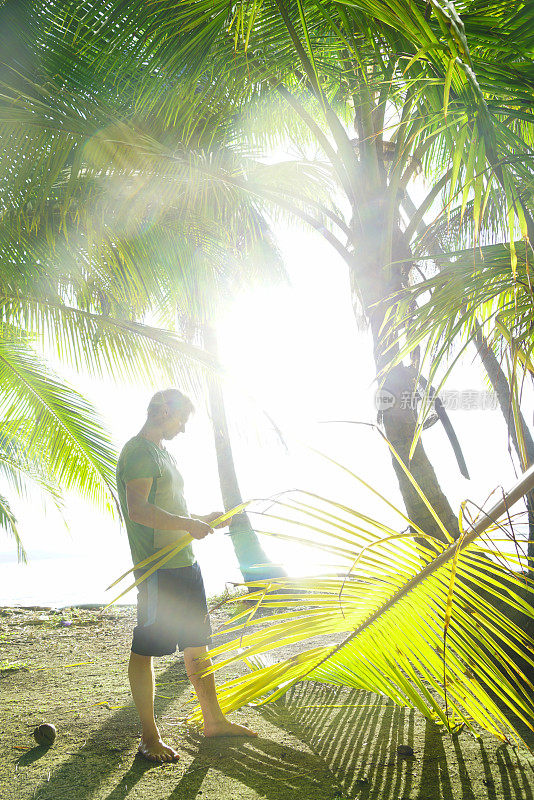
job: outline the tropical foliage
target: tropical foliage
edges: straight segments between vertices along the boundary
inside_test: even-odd
[[[356,313],[370,324],[377,367],[395,396],[416,390],[425,359],[418,360],[419,345],[444,355],[458,332],[497,320],[496,346],[509,354],[513,379],[517,365],[532,369],[530,243],[534,234],[532,191],[533,134],[530,11],[524,0],[510,2],[374,0],[271,0],[233,3],[223,0],[73,2],[34,3],[19,31],[26,59],[26,69],[4,68],[0,128],[5,146],[0,178],[4,194],[0,238],[2,271],[26,265],[27,283],[5,293],[5,324],[15,326],[27,316],[46,329],[58,318],[72,322],[62,328],[62,353],[82,352],[93,367],[114,364],[118,352],[130,353],[125,371],[136,365],[131,334],[138,336],[142,353],[156,342],[184,349],[171,335],[138,326],[143,314],[156,311],[167,322],[194,295],[204,297],[206,270],[236,254],[233,243],[263,240],[262,215],[288,214],[320,232],[348,265]],[[220,668],[236,642],[248,663],[277,647],[322,633],[339,634],[342,639],[259,669],[222,687],[221,700],[226,711],[253,700],[270,701],[302,678],[345,683],[384,693],[451,727],[475,722],[505,738],[509,727],[499,702],[530,724],[534,710],[508,654],[520,652],[531,667],[531,642],[504,610],[532,615],[529,583],[524,590],[518,573],[506,573],[507,592],[501,592],[503,573],[449,506],[420,441],[415,416],[397,405],[382,414],[406,508],[404,533],[330,500],[298,492],[279,499],[265,516],[295,525],[294,513],[339,563],[340,576],[330,574],[299,584],[292,581],[257,582],[256,603],[276,611],[268,626],[252,614],[234,621],[240,638],[215,650]],[[318,156],[265,164],[266,145],[286,145],[289,139]],[[444,270],[412,289],[422,261]],[[431,185],[416,204],[415,178],[420,173]],[[469,248],[478,246],[481,259],[468,266]],[[45,291],[35,283],[34,266],[41,265]],[[11,519],[7,503],[0,519]],[[431,536],[434,549],[421,547]]]
[[[113,300],[112,290],[104,290],[104,281],[95,289],[95,273],[67,270],[55,274],[47,263],[41,272],[14,259],[11,269],[4,268],[0,276],[1,298],[0,376],[1,402],[0,467],[6,486],[26,499],[30,490],[38,487],[59,503],[64,490],[74,489],[107,510],[114,509],[114,472],[116,453],[99,415],[83,395],[57,374],[43,356],[44,351],[71,366],[98,375],[106,372],[116,377],[157,381],[163,375],[178,378],[187,359],[213,368],[214,362],[207,354],[170,333],[104,314],[92,306],[91,288],[96,296],[96,304]],[[0,502],[2,528],[15,536],[20,558],[25,556],[11,505],[3,490]]]
[[[3,220],[2,267],[0,274],[2,317],[2,371],[3,404],[2,465],[16,489],[23,489],[22,472],[59,498],[59,488],[76,488],[90,498],[110,503],[116,454],[96,413],[85,400],[50,371],[35,350],[53,352],[59,360],[80,371],[153,385],[169,382],[178,383],[198,397],[204,384],[203,372],[218,370],[217,360],[204,349],[172,332],[179,307],[197,308],[187,297],[201,298],[207,308],[210,303],[203,281],[215,296],[229,276],[219,256],[220,275],[207,267],[208,253],[213,259],[217,241],[205,235],[202,251],[206,269],[203,273],[198,239],[166,234],[163,225],[149,235],[130,221],[129,233],[118,232],[109,213],[95,237],[94,215],[87,213],[88,225],[83,225],[84,204],[76,210],[77,223],[73,228],[65,217],[58,223],[54,197],[41,210],[41,219],[31,222],[6,210]],[[2,499],[2,524],[20,540],[8,501]],[[164,330],[141,323],[149,314],[168,323]],[[56,182],[56,198],[68,179]],[[224,242],[224,257],[228,263],[229,244]],[[260,247],[264,229],[258,226],[261,233],[256,240]]]
[[[217,370],[216,358],[191,339],[191,331],[213,320],[214,310],[244,284],[283,278],[280,260],[267,226],[248,195],[211,176],[235,174],[239,169],[229,149],[184,151],[179,133],[172,139],[154,123],[150,133],[142,133],[147,121],[124,123],[124,114],[132,115],[132,94],[124,91],[101,100],[101,84],[79,85],[85,61],[76,55],[76,75],[68,70],[72,49],[51,50],[43,8],[7,3],[0,10],[10,32],[2,74],[0,187],[2,215],[0,223],[0,275],[4,346],[14,351],[16,337],[36,366],[32,338],[70,366],[89,373],[151,384],[172,381],[199,397],[206,369]],[[93,465],[80,463],[78,448],[55,443],[48,418],[36,410],[39,426],[32,425],[32,415],[21,418],[18,447],[26,459],[36,457],[37,442],[42,450],[39,466],[32,462],[33,475],[42,474],[41,484],[50,491],[52,476],[66,489],[74,485],[88,496],[96,496],[96,488],[83,479]],[[103,481],[110,490],[115,455],[108,438],[87,403],[65,388],[53,411],[63,414],[63,430],[77,418],[77,434],[84,430],[94,438],[92,452],[82,440],[81,449],[101,468]],[[6,426],[10,426],[9,448],[13,448],[15,419],[29,408],[16,408],[13,397],[28,405],[22,365],[6,392]],[[18,536],[13,514],[5,497],[2,506],[2,524]],[[5,451],[3,468],[14,467],[13,453]],[[69,95],[59,85],[74,77]],[[165,327],[160,329],[141,324],[149,319]],[[56,459],[63,459],[59,473],[55,466]],[[48,374],[43,363],[41,382]],[[31,437],[23,442],[23,429]],[[20,339],[22,328],[29,336]]]
[[[207,653],[206,675],[241,660],[250,671],[219,686],[218,697],[224,713],[248,704],[261,705],[278,700],[298,681],[309,680],[353,687],[389,696],[396,704],[413,707],[451,733],[466,726],[477,736],[477,725],[509,743],[522,740],[513,716],[534,731],[533,673],[534,583],[522,572],[528,563],[523,541],[516,536],[509,508],[534,487],[534,468],[530,468],[516,485],[486,512],[476,506],[474,516],[466,501],[459,514],[460,539],[456,540],[444,529],[445,545],[424,533],[414,522],[400,534],[394,525],[411,521],[358,475],[351,476],[383,501],[391,520],[389,524],[332,499],[299,489],[243,504],[220,517],[215,525],[241,513],[246,505],[264,524],[261,534],[328,553],[331,563],[324,573],[306,578],[282,578],[249,582],[249,608],[234,615],[220,633],[236,635]],[[170,544],[135,567],[144,569],[143,575],[111,601],[109,606],[161,567],[192,540],[188,537],[179,544]],[[312,646],[284,657],[282,648],[310,640]],[[199,705],[190,716],[193,723],[202,720]],[[134,567],[107,587],[111,589],[133,572]],[[418,485],[414,485],[423,502],[430,504]]]
[[[478,736],[478,726],[506,741],[519,741],[510,712],[533,731],[534,707],[532,696],[533,640],[523,625],[534,618],[532,599],[534,585],[517,571],[525,562],[525,553],[514,535],[512,518],[498,524],[510,496],[473,520],[465,506],[460,516],[461,538],[446,545],[432,539],[437,555],[420,546],[423,532],[399,534],[395,528],[331,499],[296,490],[274,497],[267,511],[258,511],[265,525],[264,534],[309,545],[312,530],[314,544],[332,557],[336,565],[322,575],[301,579],[256,582],[252,609],[236,614],[223,631],[236,634],[230,641],[214,647],[208,655],[218,659],[208,673],[241,659],[251,670],[221,685],[217,693],[223,710],[230,711],[249,703],[261,705],[279,699],[293,684],[304,679],[353,687],[389,696],[397,704],[412,707],[450,732],[466,726]],[[312,639],[309,647],[284,658],[283,647]],[[520,490],[521,494],[534,486],[534,473],[531,469]],[[294,534],[276,532],[281,519]],[[198,706],[190,719],[200,721]]]
[[[402,343],[397,359],[421,345],[425,346],[422,363],[428,362],[429,380],[435,383],[444,380],[439,371],[447,354],[453,350],[456,362],[481,330],[487,331],[493,341],[497,340],[505,356],[509,358],[510,374],[515,373],[517,386],[522,371],[534,376],[532,328],[531,322],[534,310],[534,300],[531,282],[527,247],[518,248],[515,278],[510,277],[510,245],[505,243],[487,244],[484,248],[459,250],[434,254],[430,260],[439,268],[431,277],[416,283],[397,298],[393,307],[396,312],[395,327],[402,330]]]
[[[112,503],[115,455],[98,414],[83,396],[61,380],[35,352],[31,338],[24,331],[2,322],[0,342],[0,384],[2,396],[0,431],[0,470],[5,482],[0,501],[0,526],[15,537],[19,558],[25,560],[25,553],[12,507],[5,493],[8,488],[26,500],[32,490],[41,489],[58,503],[62,489],[76,489],[92,500],[109,509]]]
[[[209,171],[209,181],[220,181],[226,191],[245,190],[261,205],[288,213],[318,230],[347,263],[353,287],[355,310],[371,324],[378,370],[398,354],[395,331],[384,343],[381,332],[391,292],[405,288],[419,268],[417,258],[436,230],[456,220],[470,243],[484,243],[492,231],[510,244],[510,281],[517,271],[516,235],[526,237],[532,225],[531,175],[533,150],[531,41],[524,20],[527,15],[524,0],[502,3],[398,2],[393,6],[380,0],[294,2],[230,3],[226,0],[174,2],[108,3],[54,3],[47,6],[46,48],[55,67],[61,65],[61,90],[68,95],[82,87],[91,94],[92,118],[101,120],[107,98],[130,96],[127,113],[121,117],[121,142],[127,138],[132,153],[140,141],[144,149],[156,129],[167,142],[179,131],[181,145],[191,151],[201,142],[214,142],[229,149],[248,179],[247,187],[236,173]],[[420,443],[410,449],[417,423],[398,409],[383,411],[385,432],[415,472],[449,531],[455,530],[456,520]],[[318,150],[313,167],[302,158],[299,170],[281,162],[274,171],[249,162],[246,149],[290,142]],[[439,538],[440,530],[394,462],[408,514]],[[413,370],[398,365],[385,377],[394,395],[417,390],[417,353]],[[309,191],[310,175],[335,181],[335,200]],[[414,177],[421,172],[431,184],[423,199],[414,203]],[[101,126],[96,150],[109,153],[108,128]],[[19,116],[26,101],[16,97],[14,116]],[[438,216],[431,232],[425,223],[430,214]],[[196,174],[195,192],[207,184]],[[154,162],[158,157],[158,149],[150,145]],[[115,135],[110,141],[121,150]]]

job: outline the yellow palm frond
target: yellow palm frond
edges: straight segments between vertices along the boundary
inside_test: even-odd
[[[531,599],[534,588],[517,570],[516,559],[500,552],[500,564],[477,541],[534,483],[533,467],[505,497],[471,523],[465,523],[460,539],[447,546],[437,542],[438,554],[423,547],[416,533],[397,538],[383,533],[388,528],[381,523],[361,529],[358,516],[346,507],[342,513],[324,498],[315,498],[303,512],[298,490],[287,493],[302,509],[299,523],[285,515],[287,521],[307,529],[302,537],[317,543],[344,562],[345,575],[332,573],[303,579],[279,579],[248,584],[257,608],[236,615],[225,630],[237,633],[233,640],[212,649],[208,655],[217,660],[205,672],[213,672],[239,659],[255,669],[220,686],[218,698],[225,713],[248,703],[272,702],[295,683],[304,679],[348,686],[385,694],[398,704],[412,707],[450,730],[465,725],[476,733],[478,725],[505,741],[520,739],[507,715],[510,711],[534,730],[533,690],[528,673],[534,666],[534,643],[518,622],[518,616],[533,619]],[[264,655],[320,635],[330,637],[330,641],[267,665]],[[256,616],[257,609],[269,609],[270,616]],[[190,718],[196,722],[201,716],[197,707]],[[292,505],[274,498],[273,505]],[[283,522],[284,512],[274,514],[270,514]],[[344,548],[337,547],[341,536]]]

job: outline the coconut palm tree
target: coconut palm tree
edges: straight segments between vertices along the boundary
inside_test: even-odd
[[[196,342],[219,364],[219,351],[216,322],[220,309],[229,305],[238,292],[252,286],[269,285],[287,278],[269,230],[260,216],[256,219],[257,230],[252,236],[246,226],[232,233],[235,214],[231,218],[219,219],[225,230],[226,247],[217,251],[206,239],[198,242],[192,253],[191,264],[187,277],[188,294],[178,299],[177,308],[180,326],[185,337]],[[220,487],[224,508],[228,510],[243,504],[233,453],[224,395],[224,384],[219,375],[212,373],[206,376],[209,413],[212,424]],[[230,536],[244,582],[260,578],[281,578],[285,573],[267,557],[247,515],[243,513],[230,519]],[[241,206],[238,210],[239,227],[243,222],[243,210]]]
[[[495,203],[483,229],[476,228],[473,216],[473,201],[468,201],[464,209],[448,215],[439,214],[430,224],[418,223],[417,236],[412,245],[418,264],[411,274],[411,285],[390,303],[394,313],[390,328],[402,332],[404,346],[392,361],[394,365],[404,354],[423,351],[422,362],[428,364],[434,379],[442,372],[442,386],[448,374],[446,368],[448,360],[457,359],[467,346],[474,345],[483,365],[505,421],[511,444],[523,470],[534,463],[534,441],[521,408],[526,363],[516,351],[518,340],[511,337],[502,318],[497,325],[493,324],[499,309],[507,307],[512,297],[517,298],[523,279],[511,269],[509,249],[501,247],[501,282],[495,282],[495,245],[505,245],[508,231],[505,214],[505,198],[501,196],[501,203]],[[517,308],[515,298],[507,324],[523,326],[522,339],[529,338],[528,315],[517,314],[527,295]],[[425,425],[425,420],[437,396],[430,397],[430,384],[423,378],[420,424]],[[526,495],[529,524],[529,562],[531,570],[534,557],[534,538],[533,497]],[[531,193],[526,186],[521,192],[526,207],[531,202]],[[451,281],[451,262],[464,273]],[[529,243],[525,252],[523,243],[523,259],[528,257]],[[445,195],[441,200],[444,207],[448,199]],[[436,270],[445,272],[439,279]],[[488,279],[492,289],[488,294]]]
[[[438,271],[407,289],[397,298],[395,328],[403,331],[404,343],[399,356],[421,345],[423,350],[422,361],[429,363],[430,376],[441,388],[452,366],[470,344],[476,346],[501,407],[520,466],[525,469],[534,462],[534,449],[531,433],[521,410],[522,385],[525,379],[532,384],[534,373],[531,357],[534,341],[532,331],[533,298],[530,277],[528,250],[519,251],[515,275],[510,268],[510,247],[505,243],[486,244],[478,248],[449,252],[429,247],[419,264],[425,269],[424,262],[432,264]],[[534,537],[532,533],[531,496],[527,496],[530,530],[528,548],[530,571],[534,555]],[[426,396],[420,413],[422,420],[430,407]]]
[[[200,222],[201,209],[167,208],[165,219],[153,220],[150,233],[139,229],[132,204],[128,204],[128,218],[126,230],[124,215],[102,210],[95,226],[94,204],[108,189],[103,184],[98,188],[83,177],[78,186],[67,188],[69,177],[56,180],[52,202],[41,205],[37,231],[20,238],[12,234],[21,215],[6,213],[4,220],[4,246],[2,254],[7,264],[11,256],[26,264],[29,277],[37,261],[41,280],[32,275],[37,296],[25,284],[22,292],[11,284],[4,291],[4,306],[8,319],[27,317],[38,326],[47,326],[54,315],[74,338],[65,345],[78,364],[85,358],[90,369],[111,368],[114,377],[137,375],[147,367],[143,354],[136,365],[136,354],[145,338],[160,345],[156,360],[160,376],[177,370],[160,367],[170,348],[174,360],[180,358],[185,371],[190,370],[186,381],[197,395],[204,380],[195,369],[195,362],[209,368],[217,364],[209,352],[163,332],[157,332],[135,322],[145,318],[148,313],[157,314],[167,326],[172,327],[177,309],[204,320],[204,328],[213,317],[217,301],[229,302],[232,268],[234,284],[258,274],[258,251],[274,252],[263,226],[260,237],[248,230],[247,237],[240,236],[239,270],[236,259],[229,259],[231,236],[228,216],[220,220],[224,227],[224,240],[216,239],[213,219]],[[215,428],[224,427],[226,437],[215,436],[222,484],[233,483],[231,497],[235,499],[239,492],[229,445],[222,396],[213,376],[208,379]],[[239,529],[232,530],[232,539],[245,580],[259,573],[250,571],[254,565],[269,563],[247,518],[243,516]],[[57,232],[58,209],[66,191],[70,192],[71,214],[64,215],[62,223],[69,234]],[[146,207],[155,202],[153,189],[143,191],[135,184],[137,201],[143,209],[141,223],[146,221]],[[261,574],[283,574],[276,566],[265,566]],[[262,280],[267,280],[267,259],[263,258]],[[84,211],[87,195],[92,201],[90,214]],[[129,338],[129,356],[124,360],[125,341]],[[245,205],[240,204],[240,219],[246,218]],[[122,185],[120,191],[128,193],[131,187]],[[118,368],[111,367],[117,359],[122,363]],[[277,274],[282,275],[280,264],[276,261]],[[28,219],[34,215],[31,208],[25,215]],[[75,232],[70,215],[76,216]],[[155,375],[154,367],[144,375]],[[89,320],[90,333],[83,329]],[[53,253],[48,241],[53,236]],[[3,271],[8,284],[7,265]],[[224,495],[225,504],[234,504]],[[88,356],[85,349],[97,351]],[[220,449],[225,449],[225,461]]]
[[[399,344],[382,338],[383,302],[392,290],[403,287],[415,261],[411,248],[414,232],[443,187],[462,210],[472,187],[480,221],[495,203],[489,180],[501,184],[507,206],[517,214],[518,224],[528,226],[528,202],[512,180],[524,169],[512,161],[513,148],[525,138],[522,123],[531,124],[521,68],[493,94],[488,88],[487,56],[492,47],[501,59],[512,56],[511,42],[494,34],[484,15],[485,27],[470,19],[469,42],[452,6],[433,2],[427,13],[416,4],[367,2],[339,4],[298,1],[292,5],[280,2],[236,5],[209,2],[98,4],[100,27],[96,31],[91,3],[65,9],[70,22],[79,14],[75,30],[80,52],[98,52],[105,75],[113,73],[116,85],[134,85],[138,110],[157,115],[169,128],[178,116],[188,124],[194,140],[200,126],[221,130],[230,138],[244,124],[243,101],[280,97],[296,117],[292,125],[280,113],[281,129],[289,133],[297,126],[319,145],[330,164],[323,172],[335,175],[350,210],[344,214],[288,183],[266,186],[256,175],[246,190],[318,228],[345,259],[374,336],[377,367],[381,368]],[[417,513],[410,524],[418,538],[443,536],[446,542],[435,542],[437,556],[417,550],[412,532],[402,534],[360,512],[322,498],[290,497],[291,506],[308,516],[305,525],[324,524],[328,548],[338,557],[346,575],[306,581],[290,612],[277,613],[271,626],[218,649],[219,654],[244,643],[249,666],[264,650],[317,633],[346,633],[341,639],[230,682],[222,692],[225,710],[251,700],[275,699],[294,682],[307,677],[383,691],[399,703],[412,704],[450,729],[473,720],[505,737],[508,724],[485,686],[528,722],[534,710],[528,692],[519,692],[512,682],[509,661],[502,647],[532,646],[519,627],[465,587],[477,582],[491,593],[496,569],[488,567],[486,555],[462,529],[460,541],[448,545],[456,529],[438,493],[439,511],[427,522],[428,499],[397,463],[408,484],[402,488],[406,503]],[[405,190],[419,163],[429,172],[444,158],[451,161],[415,212],[404,219]],[[413,416],[387,413],[383,424],[395,434],[401,457],[407,460],[416,424]],[[274,609],[295,601],[294,583],[281,581],[277,595],[261,600],[272,584],[259,584],[257,598]],[[415,371],[398,369],[389,385],[396,391],[413,388]],[[512,575],[506,605],[528,611],[518,591],[519,578]],[[232,190],[244,188],[240,174],[228,172],[215,175]],[[491,5],[499,19],[509,20],[518,7]],[[274,103],[265,132],[260,125],[252,132],[259,138],[268,132],[280,106]],[[106,134],[102,141],[120,150],[127,124],[119,137]],[[357,117],[358,140],[354,142],[347,129],[349,113]],[[387,111],[396,111],[390,137],[383,136]],[[498,125],[488,112],[488,98],[498,110]],[[517,248],[509,247],[509,263],[517,267]],[[352,567],[358,564],[358,581],[351,580]],[[57,15],[58,38],[66,31]],[[412,460],[424,466],[420,449]],[[148,66],[143,74],[133,67],[140,63]]]
[[[200,127],[232,142],[246,134],[251,142],[298,140],[314,144],[335,182],[340,209],[303,195],[298,186],[249,184],[249,189],[265,202],[286,210],[321,233],[348,264],[357,314],[364,314],[372,331],[377,371],[382,371],[397,345],[381,336],[389,295],[407,284],[414,265],[413,241],[419,225],[442,192],[462,216],[472,192],[474,225],[478,232],[503,197],[509,234],[511,270],[518,260],[512,230],[526,235],[532,225],[530,203],[523,190],[529,181],[532,150],[531,80],[527,61],[530,44],[521,21],[524,2],[498,3],[484,9],[484,25],[480,28],[478,2],[463,3],[461,19],[451,3],[416,4],[402,0],[393,7],[382,0],[354,0],[340,5],[329,0],[232,4],[225,0],[126,4],[110,1],[98,7],[74,2],[54,7],[54,40],[75,35],[78,51],[89,57],[97,75],[113,76],[113,84],[134,91],[139,112],[157,117],[167,128],[177,118],[186,123],[193,139]],[[414,411],[399,399],[415,392],[417,371],[398,362],[386,375],[384,387],[398,400],[381,414],[387,436],[430,498],[438,519],[431,515],[398,462],[393,462],[408,514],[436,537],[444,539],[443,527],[458,534],[456,519],[418,437]],[[409,196],[418,170],[432,180],[430,189],[416,207]]]
[[[209,405],[213,428],[221,492],[225,509],[229,510],[242,505],[244,499],[241,492],[236,472],[222,386],[216,375],[208,377]],[[253,527],[247,514],[244,510],[241,514],[232,516],[229,523],[229,532],[242,576],[246,583],[259,579],[274,579],[284,577],[285,571],[268,558]],[[207,352],[217,356],[218,352],[217,338],[214,328],[207,324],[203,327],[203,338]]]
[[[170,334],[137,324],[151,314],[169,329],[175,328],[177,310],[201,322],[204,329],[212,321],[221,302],[229,302],[238,285],[283,279],[283,269],[267,227],[249,198],[216,181],[211,185],[210,171],[234,169],[231,150],[219,148],[184,151],[179,130],[158,140],[153,134],[160,129],[156,120],[152,126],[152,139],[130,120],[130,127],[120,121],[128,106],[124,95],[114,109],[109,102],[98,108],[89,94],[61,96],[46,113],[47,91],[25,75],[17,74],[15,97],[21,80],[26,86],[24,123],[4,104],[4,147],[2,157],[4,196],[0,264],[6,283],[3,296],[6,319],[27,319],[40,332],[54,321],[61,326],[64,350],[78,365],[85,360],[89,369],[109,371],[114,377],[181,374],[182,381],[197,395],[206,378],[196,367],[210,368],[217,364],[210,354]],[[215,437],[224,503],[240,496],[229,440],[224,406],[217,377],[209,377],[214,429],[226,433]],[[251,574],[251,566],[269,563],[245,514],[238,527],[233,522],[232,539],[244,577],[284,573],[274,564]],[[27,281],[15,287],[9,281],[16,263],[24,264]],[[161,347],[154,366],[146,370],[147,349]],[[38,25],[29,52],[38,53],[43,33]],[[33,64],[42,81],[47,75],[37,56]],[[163,162],[158,165],[150,156],[150,146]],[[6,502],[5,524],[12,518]],[[165,363],[171,350],[173,367]],[[3,8],[16,16],[16,7]],[[176,370],[176,358],[184,368]]]

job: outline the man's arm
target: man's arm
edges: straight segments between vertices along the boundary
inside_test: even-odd
[[[202,539],[213,531],[212,527],[201,520],[188,517],[182,517],[169,513],[149,502],[148,499],[152,485],[152,478],[136,478],[126,483],[126,495],[128,515],[132,521],[150,528],[172,533],[186,530],[194,539]],[[165,544],[173,540],[172,536],[166,538]],[[161,546],[161,536],[157,544]],[[176,536],[176,541],[181,537]]]

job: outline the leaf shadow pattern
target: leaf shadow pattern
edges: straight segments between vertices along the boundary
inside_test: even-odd
[[[530,770],[518,760],[512,761],[507,747],[503,746],[497,750],[497,762],[500,774],[500,777],[504,792],[505,798],[522,798],[525,800],[533,800],[534,776],[532,766]]]
[[[194,755],[194,759],[167,800],[195,800],[209,770],[214,768],[219,775],[219,780],[229,780],[247,787],[268,800],[292,800],[297,797],[319,800],[332,800],[336,787],[335,779],[326,765],[313,754],[290,745],[259,737],[254,739],[225,739],[200,741],[190,738],[186,743],[186,750]],[[111,797],[105,800],[119,800]]]
[[[424,743],[422,760],[423,766],[421,780],[418,795],[418,800],[432,800],[439,798],[446,800],[453,800],[457,797],[461,797],[465,800],[474,800],[475,796],[474,790],[467,772],[461,750],[456,751],[460,757],[458,767],[458,784],[460,793],[456,792],[453,786],[453,779],[450,773],[443,741],[443,736],[435,724],[425,720]],[[453,740],[458,739],[454,735]]]
[[[474,800],[480,796],[510,800],[534,800],[534,769],[532,763],[519,757],[512,747],[501,745],[490,736],[476,740],[469,734],[450,736],[441,733],[438,727],[413,710],[395,706],[389,699],[365,691],[305,682],[294,686],[282,700],[264,707],[261,712],[271,721],[290,731],[307,745],[333,773],[336,782],[342,787],[344,796],[385,800]],[[412,746],[414,757],[398,756],[397,748],[401,744]]]
[[[316,800],[332,800],[336,784],[333,775],[323,762],[297,743],[274,741],[264,738],[234,740],[230,738],[207,740],[185,728],[180,728],[182,760],[174,765],[151,764],[137,755],[128,765],[133,741],[138,741],[138,721],[135,709],[131,703],[126,707],[117,711],[94,732],[77,752],[73,753],[37,789],[35,794],[42,800],[76,797],[76,800],[124,800],[140,789],[135,786],[141,782],[169,800],[194,800],[211,769],[208,783],[228,780],[233,786],[240,784],[271,800],[291,800],[295,797],[312,797]],[[159,682],[175,682],[185,676],[183,663],[180,659],[157,677]],[[161,719],[175,698],[156,698],[156,712]],[[189,683],[176,684],[180,694],[187,695]],[[193,758],[188,765],[184,764],[187,754]],[[121,765],[120,752],[128,754]],[[281,730],[279,738],[287,738]]]
[[[377,797],[394,800],[410,796],[413,782],[414,759],[398,757],[396,750],[398,745],[413,743],[414,713],[410,710],[396,706],[387,698],[363,691],[306,682],[291,689],[283,701],[265,707],[262,711],[270,721],[280,724],[306,743],[331,771],[347,796],[363,798]]]
[[[250,790],[268,800],[292,800],[296,797],[330,800],[339,796],[368,800],[473,800],[481,795],[491,800],[533,800],[531,767],[517,759],[510,748],[501,746],[486,750],[484,742],[465,737],[450,740],[414,711],[394,705],[389,699],[360,690],[308,682],[294,686],[282,700],[258,709],[265,721],[276,729],[272,738],[207,740],[182,727],[180,749],[183,759],[178,765],[151,764],[138,757],[131,759],[132,744],[138,737],[137,714],[132,704],[116,712],[35,791],[41,800],[72,798],[74,787],[76,800],[125,800],[140,790],[168,800],[193,800],[203,794],[218,795],[223,783],[228,796]],[[190,687],[179,680],[184,677],[183,662],[175,661],[157,680],[176,684],[180,696]],[[157,699],[157,712],[161,718],[176,697]],[[400,757],[396,750],[400,744],[413,746],[415,757]],[[126,762],[121,763],[120,752],[127,753]],[[478,783],[473,785],[475,771]]]

